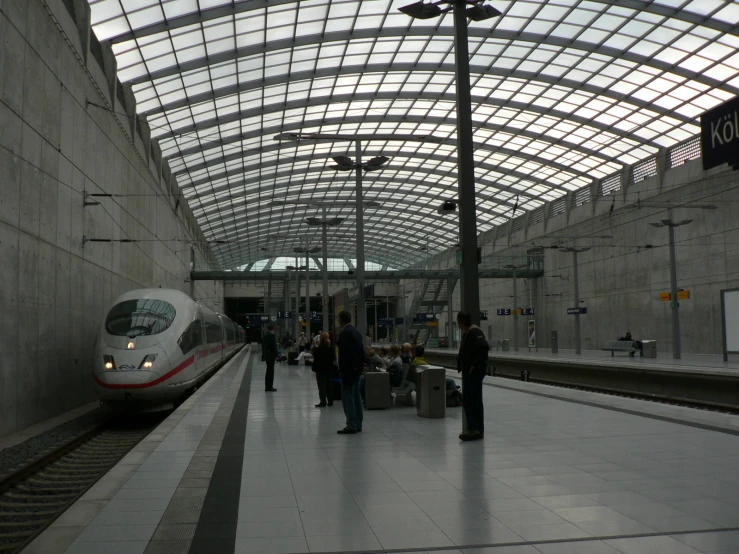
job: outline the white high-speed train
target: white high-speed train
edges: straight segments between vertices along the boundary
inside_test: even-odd
[[[239,350],[245,343],[245,330],[225,316],[215,312],[179,291],[167,289],[141,289],[128,292],[119,297],[109,312],[99,331],[95,346],[93,375],[96,393],[106,405],[141,411],[150,411],[169,408],[196,388],[224,362]]]

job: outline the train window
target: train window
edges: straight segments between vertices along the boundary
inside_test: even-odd
[[[206,338],[208,343],[218,343],[222,342],[222,332],[221,327],[217,319],[214,321],[206,321]]]
[[[169,328],[175,318],[176,310],[170,303],[155,299],[139,299],[137,300],[128,300],[120,303],[113,307],[106,318],[105,327],[107,332],[112,335],[133,337],[145,335],[152,335],[160,333]]]
[[[200,320],[196,319],[190,324],[178,340],[178,344],[180,347],[183,354],[186,354],[198,346],[202,345],[203,341],[202,324]]]

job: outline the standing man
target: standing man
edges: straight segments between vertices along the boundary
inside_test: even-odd
[[[359,378],[362,373],[364,364],[364,353],[363,340],[361,334],[351,323],[351,314],[345,310],[340,312],[338,317],[340,329],[340,333],[337,341],[338,351],[338,362],[342,385],[342,401],[346,418],[346,428],[337,431],[338,434],[355,434],[362,431],[363,413],[362,402],[360,392]]]
[[[457,369],[462,375],[463,401],[463,407],[467,421],[467,430],[460,434],[459,438],[464,441],[477,440],[482,439],[484,435],[484,413],[482,385],[487,371],[488,353],[489,346],[482,330],[477,326],[472,324],[470,314],[460,311],[457,315],[457,324],[463,334],[461,340],[457,364]]]
[[[262,342],[262,361],[266,361],[265,391],[270,392],[277,391],[273,386],[275,360],[278,354],[277,342],[273,331],[274,329],[274,325],[270,323],[264,336]]]

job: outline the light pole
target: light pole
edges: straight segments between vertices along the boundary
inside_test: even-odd
[[[514,327],[513,331],[514,351],[519,351],[518,336],[518,312],[517,289],[517,281],[516,270],[527,267],[524,265],[507,264],[509,265],[502,266],[507,269],[512,269],[513,275],[513,301],[514,305],[513,314]]]
[[[678,293],[674,230],[677,227],[691,223],[693,219],[687,219],[676,222],[672,220],[672,209],[668,207],[667,214],[667,218],[657,222],[649,223],[654,227],[668,227],[670,267],[670,303],[672,319],[672,347],[673,359],[681,359],[681,343],[679,317],[679,303],[677,295]]]
[[[670,279],[671,283],[670,300],[670,304],[672,316],[672,341],[673,359],[681,359],[681,343],[679,323],[679,302],[677,296],[677,275],[674,234],[674,229],[682,225],[686,225],[692,222],[692,219],[687,219],[676,222],[672,220],[672,208],[677,207],[684,209],[693,209],[714,210],[718,207],[712,204],[698,203],[692,203],[675,206],[669,202],[651,201],[637,201],[637,203],[633,206],[637,208],[646,207],[656,208],[667,207],[667,219],[664,219],[659,222],[652,222],[650,225],[657,228],[668,227],[670,264]]]
[[[418,19],[431,19],[453,9],[454,19],[455,80],[456,90],[458,178],[459,219],[459,237],[462,256],[460,287],[461,308],[470,314],[473,323],[479,325],[480,319],[479,285],[477,261],[477,239],[473,137],[467,19],[481,21],[502,15],[498,10],[477,0],[443,0],[449,7],[443,10],[439,5],[443,2],[427,4],[422,1],[400,8],[401,12]]]
[[[322,218],[310,217],[305,220],[309,225],[320,225],[322,229],[323,269],[322,274],[323,279],[322,310],[323,325],[324,331],[329,332],[329,326],[330,322],[329,315],[329,303],[328,299],[329,293],[328,285],[327,250],[327,226],[336,226],[343,222],[343,218],[336,217],[328,219],[326,217],[326,206],[321,204]]]
[[[311,247],[308,246],[304,247],[296,247],[292,250],[297,253],[305,253],[306,259],[305,269],[306,271],[306,290],[305,294],[306,306],[306,335],[310,336],[310,323],[311,319],[310,300],[309,278],[310,266],[309,254],[321,251],[321,247]]]
[[[579,356],[581,353],[581,338],[580,315],[579,310],[580,306],[579,289],[578,262],[578,253],[590,250],[589,247],[578,248],[574,247],[564,247],[559,250],[563,252],[573,252],[574,286],[574,293],[575,307],[578,309],[575,314],[575,353]]]
[[[355,143],[356,160],[352,161],[348,156],[336,156],[332,159],[338,164],[330,168],[342,171],[356,170],[356,190],[355,194],[356,218],[356,255],[357,261],[356,276],[358,292],[357,316],[357,327],[364,338],[367,332],[366,317],[366,305],[364,295],[364,276],[365,268],[364,257],[363,224],[362,170],[369,171],[381,169],[382,165],[387,162],[389,158],[382,156],[375,157],[363,164],[361,160],[361,144],[363,140],[370,141],[374,140],[385,141],[442,142],[439,138],[425,135],[400,135],[388,134],[354,135],[311,133],[298,133],[283,133],[275,136],[274,139],[279,141],[286,140],[298,142],[305,140],[324,142],[348,141]]]

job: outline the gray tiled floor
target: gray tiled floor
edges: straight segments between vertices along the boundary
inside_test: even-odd
[[[315,379],[309,368],[277,365],[275,393],[263,393],[264,364],[254,365],[244,456],[236,553],[338,552],[399,549],[448,548],[437,552],[513,554],[629,554],[739,551],[739,534],[725,531],[671,535],[690,530],[703,531],[739,526],[739,480],[734,467],[739,448],[737,436],[486,386],[486,439],[480,443],[460,443],[461,409],[448,409],[445,420],[420,419],[412,407],[365,412],[364,433],[353,436],[336,435],[344,423],[340,402],[329,408],[318,409]],[[635,533],[655,536],[627,537]]]

